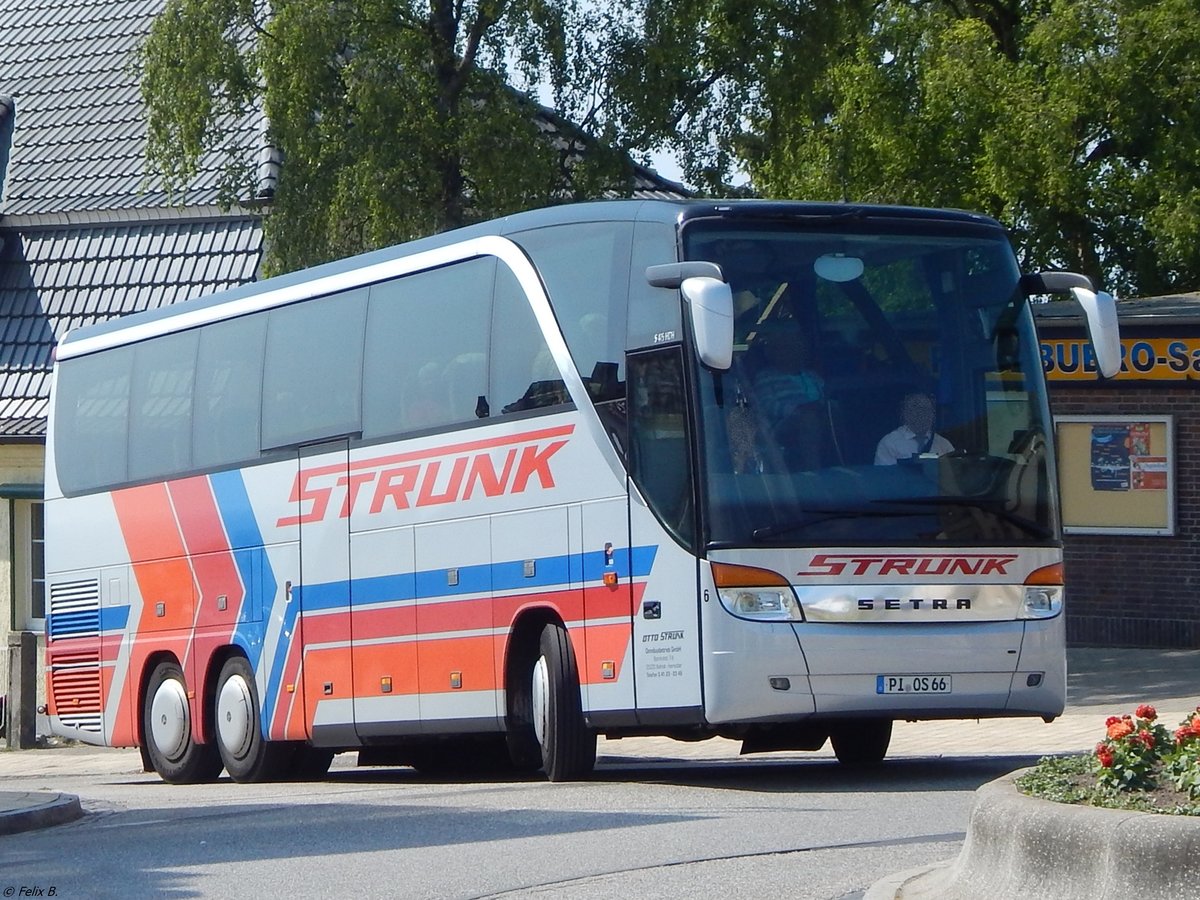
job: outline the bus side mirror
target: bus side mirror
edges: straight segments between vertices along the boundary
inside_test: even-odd
[[[685,278],[679,286],[689,308],[692,334],[698,357],[702,364],[712,369],[724,371],[731,367],[733,350],[734,320],[732,290],[726,282],[711,277],[700,276]]]
[[[1068,293],[1078,302],[1084,313],[1089,338],[1095,352],[1098,370],[1103,377],[1110,378],[1119,373],[1121,366],[1121,349],[1117,311],[1114,297],[1108,293],[1094,291],[1091,281],[1086,276],[1069,272],[1044,272],[1023,276],[1022,285],[1027,294],[1052,293]]]
[[[1121,347],[1117,312],[1114,296],[1105,292],[1096,292],[1086,288],[1072,287],[1070,293],[1083,309],[1089,338],[1093,346],[1099,371],[1104,378],[1114,377],[1121,370]]]

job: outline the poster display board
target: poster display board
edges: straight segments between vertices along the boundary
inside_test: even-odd
[[[1173,416],[1058,416],[1055,420],[1063,526],[1066,533],[1103,533],[1173,535],[1175,531]]]

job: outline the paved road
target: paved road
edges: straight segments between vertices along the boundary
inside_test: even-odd
[[[52,752],[79,772],[68,776],[3,776],[5,789],[61,788],[80,795],[88,814],[76,823],[0,839],[0,893],[7,887],[55,887],[57,896],[87,897],[174,896],[254,896],[489,897],[494,896],[635,897],[723,896],[835,898],[853,896],[887,873],[956,854],[975,786],[1029,760],[1021,757],[898,760],[871,774],[849,772],[830,759],[664,760],[649,756],[604,756],[596,782],[557,785],[538,780],[454,784],[424,779],[410,770],[354,769],[352,754],[341,757],[327,781],[317,784],[168,786],[139,771],[136,753],[71,749]]]
[[[1034,720],[898,724],[888,763],[866,774],[842,769],[826,751],[739,759],[733,742],[682,744],[650,738],[602,742],[598,777],[593,783],[553,785],[537,779],[459,784],[424,779],[410,769],[355,769],[353,753],[339,757],[328,780],[317,784],[168,786],[141,771],[137,752],[79,747],[0,754],[0,792],[55,791],[79,795],[87,815],[72,824],[0,838],[0,892],[23,887],[73,897],[369,896],[374,897],[736,897],[848,900],[886,874],[953,857],[958,851],[976,786],[1048,753],[1089,749],[1099,739],[1106,714],[1131,711],[1136,702],[1156,702],[1169,725],[1196,704],[1200,684],[1200,651],[1177,654],[1099,651],[1073,654],[1070,713],[1051,725]]]

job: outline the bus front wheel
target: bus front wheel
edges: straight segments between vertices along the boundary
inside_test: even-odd
[[[147,685],[143,705],[143,740],[152,766],[165,782],[181,784],[196,783],[215,779],[221,770],[222,762],[214,743],[200,744],[194,741],[191,726],[191,709],[182,669],[173,661],[163,661],[156,666]]]
[[[278,780],[286,776],[295,748],[292,744],[265,740],[260,726],[261,714],[254,676],[249,664],[243,657],[236,656],[227,660],[221,669],[216,694],[216,741],[226,770],[234,781],[248,783]]]
[[[890,719],[878,720],[843,721],[831,729],[830,740],[836,757],[840,763],[848,765],[870,765],[879,763],[885,758],[890,742],[893,724]]]
[[[533,731],[541,751],[542,766],[549,780],[555,782],[577,780],[590,774],[594,768],[596,751],[596,734],[587,727],[583,717],[578,671],[573,650],[566,629],[556,622],[544,626],[539,643],[539,654],[533,665],[530,692]]]

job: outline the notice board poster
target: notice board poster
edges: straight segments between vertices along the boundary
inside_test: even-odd
[[[1171,535],[1174,531],[1173,421],[1171,416],[1124,417],[1108,416],[1082,417],[1066,416],[1055,418],[1063,527],[1067,533],[1109,533]]]

